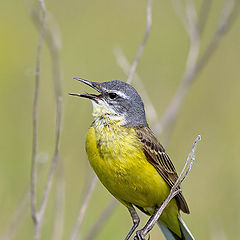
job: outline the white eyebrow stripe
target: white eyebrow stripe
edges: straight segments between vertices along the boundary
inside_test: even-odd
[[[102,87],[102,91],[103,90],[109,93],[115,93],[121,97],[125,99],[129,99],[129,96],[128,96],[124,93],[120,91],[114,90],[109,90],[106,88]]]
[[[115,93],[121,97],[125,99],[128,99],[130,97],[128,96],[124,93],[120,91],[112,90],[114,91],[108,91],[114,93]]]

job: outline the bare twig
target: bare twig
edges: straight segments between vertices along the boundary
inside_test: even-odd
[[[234,2],[234,0],[225,0],[225,4],[222,11],[221,18],[220,16],[218,27],[216,31],[206,49],[199,60],[196,69],[196,74],[198,74],[203,68],[206,64],[217,48],[223,36],[230,30],[232,26],[239,14],[240,5],[240,1]]]
[[[93,226],[94,227],[91,227],[90,231],[86,237],[85,240],[93,240],[98,233],[101,229],[103,225],[104,225],[106,221],[111,215],[118,204],[117,200],[114,198],[112,198],[110,202],[109,202],[107,206],[103,211],[101,215],[99,217],[95,222]]]
[[[147,107],[146,110],[147,115],[150,122],[154,122],[158,119],[157,112],[148,95],[145,89],[139,76],[135,72],[134,77],[134,84],[135,84],[143,99]],[[131,67],[129,62],[124,54],[122,50],[119,46],[118,46],[114,48],[114,53],[118,64],[126,75],[128,75]]]
[[[197,61],[199,52],[199,36],[197,26],[197,22],[196,11],[194,6],[191,0],[188,0],[188,4],[186,6],[186,15],[187,25],[186,29],[189,36],[190,41],[190,45],[184,74],[181,83],[172,100],[166,111],[163,116],[161,121],[155,124],[153,130],[157,135],[161,133],[164,128],[168,125],[170,125],[175,118],[179,110],[182,100],[186,93],[188,89],[192,79],[195,74]]]
[[[186,177],[190,171],[193,164],[195,160],[195,156],[194,155],[197,143],[201,140],[201,136],[199,134],[193,144],[192,148],[189,154],[188,155],[186,162],[177,180],[171,190],[167,198],[163,203],[156,213],[153,215],[151,217],[145,226],[141,231],[142,231],[142,235],[143,237],[147,235],[147,234],[154,226],[156,222],[157,222],[163,211],[168,204],[181,190],[179,187]]]
[[[199,39],[197,25],[197,21],[192,18],[191,12],[195,11],[188,3],[186,7],[190,9],[185,13],[189,16],[188,27],[188,32],[190,39],[190,45],[189,52],[187,60],[186,68],[180,85],[175,94],[170,104],[164,114],[161,120],[154,125],[153,129],[156,134],[161,134],[162,130],[169,126],[173,123],[177,116],[181,106],[183,102],[183,99],[189,88],[191,84],[196,78],[197,74],[201,71],[208,61],[217,47],[224,34],[228,30],[229,30],[239,13],[239,4],[234,7],[229,7],[234,4],[233,0],[226,0],[219,22],[219,25],[217,30],[210,42],[208,46],[201,57],[198,60],[199,50]]]
[[[33,175],[32,181],[34,187],[32,187],[32,212],[34,223],[34,239],[39,240],[40,238],[41,230],[43,221],[43,217],[46,209],[47,203],[51,188],[53,179],[53,174],[56,168],[56,164],[59,157],[59,151],[60,139],[62,120],[62,106],[61,83],[61,74],[58,54],[59,50],[59,46],[56,42],[56,36],[55,32],[48,31],[48,35],[52,41],[49,42],[47,41],[50,52],[51,53],[53,69],[53,74],[55,94],[56,104],[56,138],[54,154],[51,164],[46,184],[44,189],[42,201],[40,202],[40,206],[37,212],[36,205],[36,182],[37,178],[36,157],[36,153],[37,149],[35,149],[34,156],[34,166],[32,170],[32,177]],[[44,29],[45,32],[46,14],[46,9],[44,3],[44,1],[40,1],[42,9],[42,12],[44,12],[44,20],[42,19],[41,28],[41,33]],[[34,110],[35,122],[37,119],[37,110],[35,106]],[[40,66],[40,57],[37,66],[38,69]],[[41,34],[41,42],[41,46],[43,39],[43,34]],[[39,19],[39,14],[34,16]],[[39,73],[38,75],[38,83],[39,81]]]
[[[82,222],[85,215],[86,210],[89,203],[89,201],[94,189],[95,189],[95,184],[96,186],[97,179],[96,175],[94,175],[91,181],[91,183],[85,196],[83,202],[79,211],[79,213],[72,231],[71,235],[69,239],[72,240],[76,240],[77,238],[78,233]]]
[[[35,74],[35,89],[33,107],[33,136],[32,157],[31,178],[31,212],[34,223],[35,228],[34,239],[38,240],[40,236],[37,234],[41,234],[37,231],[37,226],[39,221],[37,212],[36,207],[36,196],[37,174],[37,149],[38,141],[37,143],[38,133],[37,127],[38,109],[38,99],[39,93],[40,71],[40,64],[41,52],[43,43],[43,39],[45,30],[46,18],[46,10],[44,0],[39,0],[40,5],[42,14],[42,20],[40,33],[37,52],[37,58]]]
[[[61,47],[61,40],[60,31],[52,15],[48,12],[47,17],[48,15],[48,28],[45,29],[45,32],[44,39],[49,50],[52,62],[52,69],[54,84],[54,89],[56,98],[55,99],[57,105],[58,99],[57,101],[58,96],[62,96],[62,88],[61,84],[62,80],[62,72],[60,66],[60,59],[59,54]],[[31,12],[32,20],[38,29],[41,24],[41,20],[38,12],[37,9],[33,8],[32,7]]]
[[[128,79],[127,78],[127,83],[131,83],[138,64],[143,51],[149,36],[152,24],[152,0],[147,0],[147,22],[146,29],[143,40],[140,46],[134,61],[129,72]]]
[[[47,31],[50,41],[47,41],[47,45],[52,59],[53,72],[54,88],[55,92],[56,110],[56,138],[54,155],[52,161],[49,172],[47,181],[46,183],[42,201],[40,206],[39,213],[42,216],[44,213],[46,208],[47,202],[51,187],[53,178],[53,174],[56,168],[57,161],[59,157],[59,150],[60,140],[62,121],[62,95],[61,78],[62,80],[60,65],[59,56],[59,52],[60,48],[59,43],[60,39],[55,36],[59,36],[59,34],[56,34],[56,26],[54,29],[53,24],[51,24],[52,28],[51,29]]]

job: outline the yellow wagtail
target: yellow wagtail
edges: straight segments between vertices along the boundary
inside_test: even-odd
[[[100,93],[99,95],[86,93],[82,94],[69,93],[72,95],[90,99],[93,105],[93,114],[94,120],[88,132],[86,143],[86,149],[89,161],[96,174],[102,183],[114,197],[127,207],[131,215],[133,221],[133,225],[125,240],[129,239],[139,224],[140,220],[134,208],[134,206],[149,215],[153,215],[157,208],[162,204],[169,194],[171,188],[174,184],[178,177],[174,166],[164,148],[158,141],[149,127],[146,119],[143,101],[135,89],[130,85],[124,82],[117,80],[100,83],[90,81],[79,78],[76,79],[88,85]],[[167,240],[185,239],[186,240],[194,239],[192,235],[179,215],[180,209],[185,213],[189,213],[189,209],[185,200],[181,192],[166,206],[158,222],[159,226]]]

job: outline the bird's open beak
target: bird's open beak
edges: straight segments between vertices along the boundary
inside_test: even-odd
[[[74,78],[74,79],[82,82],[91,87],[100,93],[99,95],[86,93],[78,94],[80,93],[69,93],[69,95],[74,96],[82,97],[87,98],[93,100],[97,100],[100,96],[101,98],[101,93],[102,93],[100,84],[95,82],[90,81],[80,78]]]

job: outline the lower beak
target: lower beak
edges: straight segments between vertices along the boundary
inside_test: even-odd
[[[86,98],[93,100],[100,97],[101,95],[90,94],[86,93],[81,94],[75,93],[69,93],[69,95],[74,96]]]

